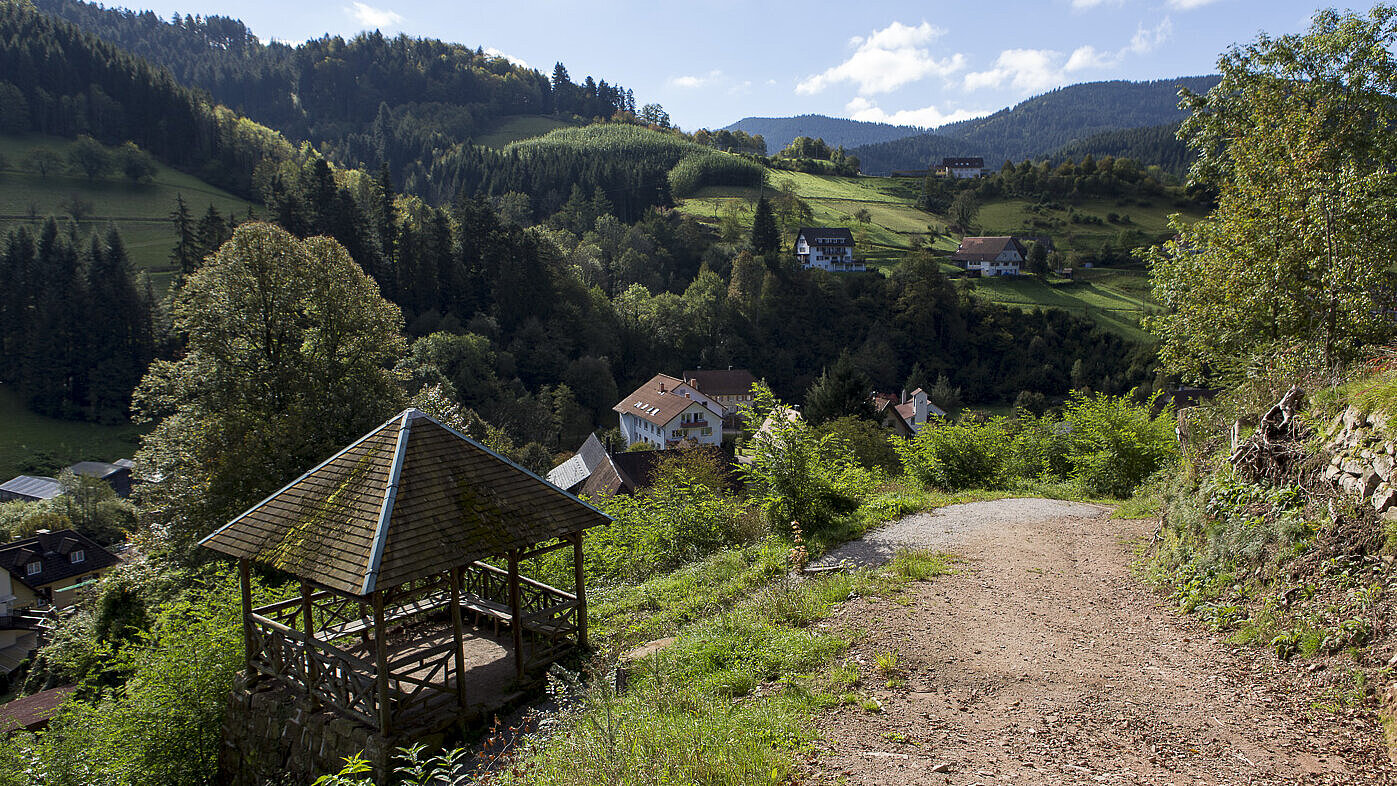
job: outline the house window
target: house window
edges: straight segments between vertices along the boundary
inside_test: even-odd
[[[712,427],[706,427],[702,429],[702,434],[705,436],[710,436],[712,433]]]
[[[74,564],[81,563],[85,560],[85,555],[83,549],[78,549],[70,552],[70,563]]]
[[[33,561],[27,564],[27,575],[31,576],[40,573],[42,570],[42,562],[38,561]]]

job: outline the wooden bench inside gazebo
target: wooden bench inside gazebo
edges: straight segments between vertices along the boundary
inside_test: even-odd
[[[582,554],[583,535],[588,528],[609,523],[608,516],[416,409],[396,416],[204,539],[201,545],[237,560],[241,574],[247,674],[274,680],[313,703],[357,721],[386,736],[440,727],[444,723],[497,708],[509,687],[587,641],[587,609]],[[520,563],[559,549],[571,549],[573,590],[567,591],[521,576]],[[253,609],[249,576],[253,564],[300,579],[297,597]]]

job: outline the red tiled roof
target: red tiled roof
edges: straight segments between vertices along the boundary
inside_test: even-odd
[[[1011,236],[996,236],[992,237],[969,237],[963,238],[957,250],[951,258],[957,261],[992,261],[1012,245],[1017,250],[1021,257],[1026,255],[1025,251],[1015,238]]]
[[[678,393],[673,392],[678,388],[689,389],[682,380],[663,374],[657,374],[612,408],[619,413],[629,413],[660,427],[666,425],[691,405],[698,403],[706,408],[716,417],[721,419],[722,413],[699,400],[689,397],[682,391]]]
[[[21,729],[34,731],[44,727],[71,693],[76,690],[77,685],[67,685],[47,690],[0,705],[0,735]]]

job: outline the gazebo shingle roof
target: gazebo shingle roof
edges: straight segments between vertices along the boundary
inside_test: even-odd
[[[205,538],[200,544],[220,553],[275,568],[335,591],[361,596],[514,549],[519,549],[610,522],[608,516],[416,409],[409,408]]]

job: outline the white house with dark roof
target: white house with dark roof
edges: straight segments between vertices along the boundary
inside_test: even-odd
[[[945,157],[936,171],[938,175],[955,179],[967,179],[978,178],[986,173],[983,157]]]
[[[722,407],[682,380],[663,374],[657,374],[612,408],[619,414],[621,436],[627,445],[643,441],[661,449],[674,447],[685,441],[692,441],[698,444],[721,444],[723,412]]]
[[[970,272],[977,272],[984,277],[1008,275],[1020,275],[1027,256],[1027,251],[1017,238],[1010,236],[996,236],[992,237],[964,237],[957,250],[951,257],[954,263]]]
[[[795,244],[795,255],[803,268],[824,270],[834,272],[858,272],[866,270],[865,264],[854,259],[854,239],[849,228],[815,227],[801,227],[798,231]]]

